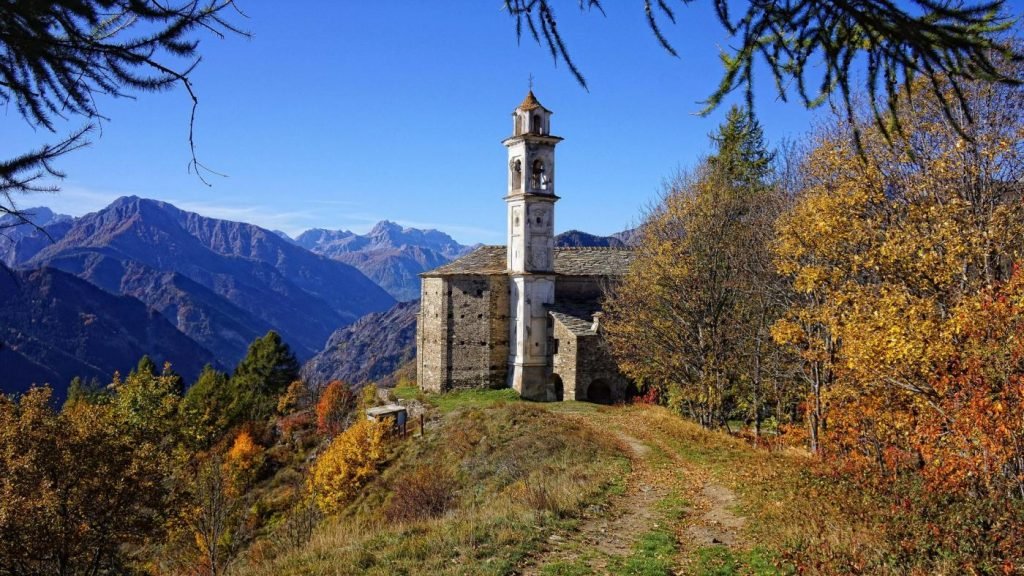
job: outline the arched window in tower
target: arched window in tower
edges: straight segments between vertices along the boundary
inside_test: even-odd
[[[532,118],[531,127],[533,133],[542,135],[544,134],[543,117],[539,114],[534,114]]]
[[[514,136],[518,136],[522,134],[522,116],[516,113],[514,123]]]
[[[512,174],[512,189],[515,190],[521,189],[522,185],[522,163],[520,159],[514,159],[510,167]]]
[[[548,179],[545,170],[545,165],[542,159],[539,158],[534,160],[531,171],[531,189],[538,189],[543,190],[547,188]]]

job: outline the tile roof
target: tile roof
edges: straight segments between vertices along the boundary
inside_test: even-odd
[[[557,321],[562,324],[572,333],[579,336],[598,334],[593,329],[593,317],[595,313],[600,312],[601,308],[600,304],[597,300],[578,301],[557,300],[555,303],[547,306],[550,315]]]
[[[502,274],[506,272],[506,246],[484,245],[464,256],[437,268],[423,273],[424,276],[435,276],[469,274],[478,275]]]
[[[524,100],[517,108],[526,111],[532,110],[538,108],[546,110],[539,102],[536,98],[531,88]]]
[[[634,254],[630,249],[598,247],[559,247],[554,249],[554,274],[566,276],[620,276],[625,274]],[[502,274],[507,272],[505,246],[490,245],[481,247],[465,256],[421,275],[429,277],[451,275],[481,275]]]
[[[631,249],[600,247],[557,247],[554,253],[554,270],[556,274],[567,276],[621,276],[625,274],[635,254]]]

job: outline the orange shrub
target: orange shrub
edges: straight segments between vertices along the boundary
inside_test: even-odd
[[[236,463],[243,465],[250,462],[262,450],[254,442],[251,435],[248,431],[242,431],[236,437],[228,453],[228,458],[229,462]]]
[[[331,436],[337,435],[343,429],[345,418],[352,409],[355,402],[354,396],[348,386],[336,380],[329,383],[321,395],[316,407],[317,426],[320,433]]]
[[[243,430],[236,437],[227,453],[224,468],[229,480],[229,488],[237,493],[243,492],[245,488],[255,477],[264,462],[264,448],[255,442],[249,431]]]

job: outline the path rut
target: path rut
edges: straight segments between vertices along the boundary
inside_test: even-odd
[[[735,492],[713,480],[708,472],[681,457],[676,451],[659,439],[643,433],[642,429],[628,426],[629,432],[636,432],[640,438],[623,431],[623,425],[607,413],[587,416],[586,424],[614,432],[620,443],[622,451],[630,460],[630,471],[625,480],[625,494],[610,496],[605,503],[588,507],[576,529],[568,533],[552,535],[543,548],[523,566],[520,573],[526,576],[539,575],[543,566],[558,562],[576,563],[585,562],[594,573],[602,573],[612,558],[628,555],[642,535],[658,528],[665,520],[658,506],[659,502],[671,495],[679,496],[690,504],[680,521],[673,522],[681,553],[710,545],[734,546],[740,543],[744,519],[733,510],[736,500]]]

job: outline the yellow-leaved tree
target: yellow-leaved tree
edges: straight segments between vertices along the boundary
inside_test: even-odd
[[[361,419],[336,437],[314,464],[311,470],[309,480],[310,488],[319,506],[327,513],[338,511],[355,497],[361,488],[376,476],[387,457],[387,433],[389,428],[388,424]]]
[[[781,358],[769,334],[769,327],[780,311],[779,278],[773,269],[769,248],[772,224],[785,203],[772,173],[773,154],[767,150],[759,124],[744,109],[734,108],[713,138],[714,154],[703,160],[693,173],[673,180],[664,198],[642,225],[633,263],[622,282],[611,290],[605,304],[604,333],[623,371],[636,381],[657,389],[670,405],[708,427],[725,426],[730,419],[747,419],[756,435],[768,407],[768,382],[776,379]]]
[[[1018,88],[980,83],[964,87],[973,115],[963,134],[952,127],[944,109],[926,86],[916,83],[906,87],[914,102],[890,121],[904,127],[887,139],[871,117],[859,120],[864,154],[859,154],[843,123],[820,133],[804,165],[805,185],[794,208],[780,220],[775,248],[777,267],[790,278],[795,295],[786,315],[772,329],[778,342],[797,346],[803,357],[806,373],[814,380],[811,415],[813,440],[827,412],[828,429],[823,432],[823,446],[854,468],[863,467],[880,479],[900,468],[919,466],[922,455],[920,425],[954,419],[942,409],[946,392],[935,385],[935,375],[944,370],[963,339],[953,312],[967,299],[1007,280],[1024,253],[1024,207],[1021,181],[1024,176],[1024,96]]]

